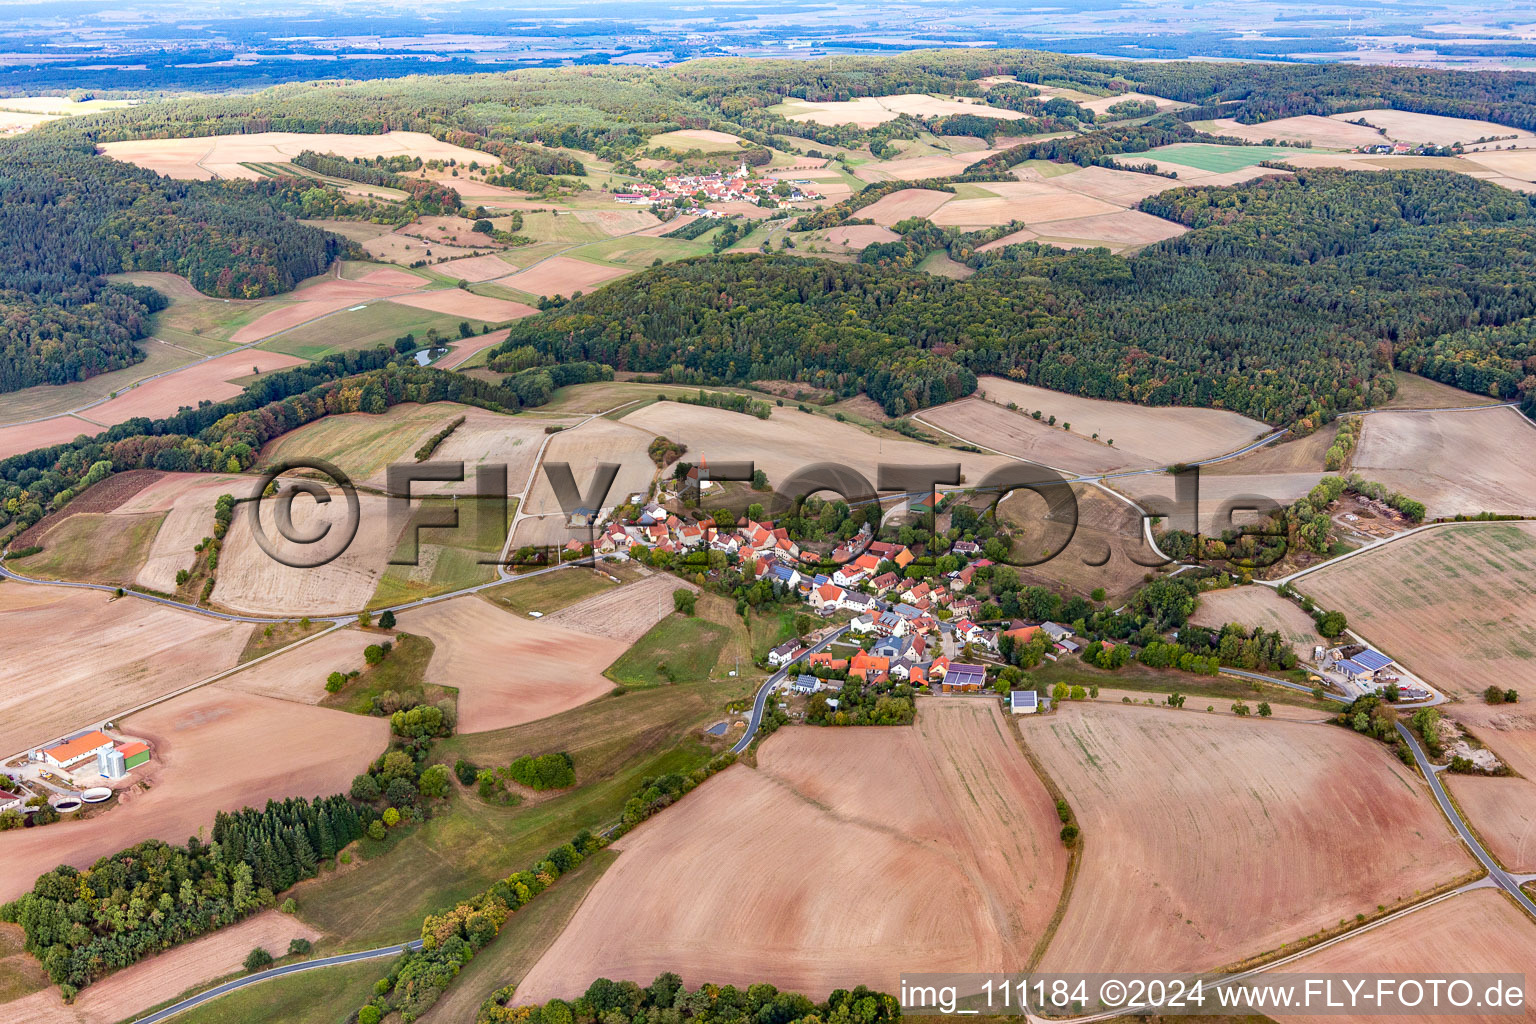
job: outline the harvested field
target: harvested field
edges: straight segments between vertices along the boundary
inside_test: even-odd
[[[1211,121],[1208,129],[1212,134],[1233,136],[1255,143],[1263,143],[1269,139],[1310,143],[1323,148],[1350,150],[1384,143],[1387,138],[1373,128],[1350,123],[1359,118],[1359,114],[1352,113],[1338,118],[1315,115],[1304,115],[1273,120],[1247,126],[1230,117]]]
[[[1129,207],[1148,196],[1157,194],[1178,185],[1160,176],[1096,166],[1074,169],[1050,179],[1052,183],[1064,189],[1107,201],[1121,207]]]
[[[602,676],[602,670],[622,654],[628,644],[511,614],[471,595],[402,612],[400,628],[429,637],[436,649],[427,671],[427,681],[458,688],[458,732],[482,732],[530,722],[579,706],[608,692],[613,684]]]
[[[839,423],[827,416],[802,413],[790,407],[775,407],[769,420],[723,410],[672,403],[654,403],[625,416],[622,421],[688,444],[690,458],[696,455],[719,461],[751,460],[766,473],[771,485],[781,485],[805,465],[822,461],[839,462],[862,473],[872,485],[877,481],[877,464],[922,464],[959,462],[967,481],[975,484],[991,470],[1007,462],[1002,456],[981,455],[944,449],[914,441],[882,439],[878,442],[862,429],[850,423]]]
[[[459,416],[482,411],[473,407],[444,402],[423,404],[405,403],[392,406],[382,413],[349,413],[326,416],[280,436],[263,447],[257,466],[270,468],[299,457],[320,458],[334,463],[356,481],[383,488],[387,467],[396,462],[409,462],[420,445]],[[254,484],[253,480],[239,496],[243,496]]]
[[[213,686],[235,692],[253,694],[305,704],[317,704],[327,696],[325,685],[327,677],[335,670],[344,673],[365,668],[364,647],[381,641],[380,635],[349,628],[328,632],[292,650],[252,666],[219,681]]]
[[[534,467],[534,460],[545,439],[544,428],[554,425],[575,423],[570,419],[527,419],[466,407],[463,411],[466,420],[434,451],[433,458],[439,461],[461,461],[465,463],[466,484],[418,485],[420,493],[446,493],[459,490],[472,490],[476,466],[483,463],[507,465],[508,488],[511,493],[521,493]]]
[[[509,334],[509,329],[502,329],[484,334],[479,334],[452,342],[450,353],[433,364],[440,369],[453,369],[467,363],[482,351],[495,346],[506,340]]]
[[[40,448],[69,442],[81,435],[93,437],[107,429],[102,425],[90,422],[75,416],[56,416],[35,422],[0,427],[0,459]]]
[[[1088,436],[1097,433],[1102,440],[1113,439],[1115,448],[1141,456],[1159,465],[1212,457],[1236,450],[1271,431],[1265,424],[1236,413],[1213,409],[1145,406],[1069,395],[999,377],[987,376],[979,379],[978,387],[989,401],[1003,403],[1013,402],[1026,411],[1041,410],[1043,416],[1056,415],[1058,422],[1071,422],[1074,433]]]
[[[1482,889],[1460,894],[1423,910],[1364,933],[1298,961],[1288,969],[1315,975],[1332,972],[1368,972],[1403,974],[1420,977],[1443,977],[1463,972],[1518,973],[1536,961],[1536,928],[1522,911],[1496,889]],[[1530,1021],[1530,1012],[1515,1016],[1495,1014],[1420,1015],[1413,1018],[1416,1024],[1498,1024],[1515,1020]],[[1275,1015],[1286,1024],[1337,1024],[1339,1016]]]
[[[83,380],[60,384],[40,384],[6,393],[4,403],[0,407],[0,424],[43,423],[47,418],[72,414],[88,416],[91,408],[139,382],[184,367],[206,355],[227,351],[227,346],[215,338],[186,337],[166,325],[170,317],[162,311],[155,319],[151,329],[169,334],[174,341],[153,337],[140,338],[136,344],[145,356],[142,360],[124,368],[94,375]]]
[[[1497,861],[1508,870],[1524,873],[1536,872],[1536,783],[1528,778],[1504,777],[1483,777],[1446,773],[1440,779],[1456,801],[1464,815]]]
[[[1021,731],[1070,802],[1086,837],[1083,861],[1064,919],[1041,964],[1041,971],[1175,971],[1215,968],[1282,945],[1458,876],[1474,865],[1417,778],[1381,745],[1341,729],[1299,723],[1207,716],[1195,712],[1073,703]]]
[[[26,889],[38,875],[64,862],[82,868],[107,855],[151,837],[178,843],[209,828],[217,811],[263,806],[268,799],[345,792],[354,776],[385,748],[389,733],[388,721],[208,686],[186,693],[125,719],[123,728],[149,742],[154,753],[147,777],[138,769],[131,775],[154,780],[151,788],[132,785],[118,794],[119,804],[103,814],[80,820],[64,820],[48,827],[0,833],[0,856],[8,866],[0,881],[0,900],[10,900]],[[253,750],[253,737],[259,737],[259,756],[240,756]]]
[[[1288,434],[1279,439],[1238,457],[1201,466],[1202,477],[1213,476],[1279,474],[1325,471],[1327,451],[1339,433],[1340,422],[1336,421],[1301,438],[1295,438]]]
[[[1414,374],[1402,371],[1395,371],[1396,394],[1382,408],[1407,410],[1412,409],[1451,409],[1498,404],[1499,400],[1464,390]]]
[[[1198,606],[1190,621],[1198,625],[1218,630],[1227,623],[1240,623],[1249,628],[1259,627],[1269,632],[1280,631],[1302,659],[1310,659],[1314,645],[1326,643],[1316,632],[1313,621],[1298,605],[1282,597],[1273,589],[1261,586],[1243,586],[1205,592],[1200,596]]]
[[[85,413],[91,420],[112,426],[134,417],[163,418],[183,407],[192,407],[202,400],[218,402],[241,395],[245,386],[230,382],[238,379],[303,364],[304,360],[280,353],[252,349],[217,357],[185,368],[119,393],[118,397],[91,408]]]
[[[685,984],[767,982],[820,999],[834,988],[863,984],[890,991],[900,971],[918,962],[933,970],[1014,969],[1028,960],[1056,906],[1066,862],[1052,801],[1023,758],[996,702],[926,699],[912,728],[782,729],[761,747],[758,768],[732,767],[615,844],[621,852],[561,935],[518,987],[520,1003],[579,995],[596,975],[639,981],[665,970],[680,970]]]
[[[929,217],[942,206],[954,199],[953,193],[924,189],[903,189],[885,196],[856,212],[857,218],[873,220],[875,224],[888,227],[911,217]]]
[[[1005,120],[1023,118],[1023,113],[989,105],[967,98],[941,98],[923,94],[909,93],[882,97],[863,97],[852,100],[811,103],[797,100],[782,104],[779,110],[790,120],[812,121],[824,125],[853,124],[861,128],[870,128],[905,114],[925,117],[964,113]]]
[[[1048,190],[1026,197],[986,199],[957,199],[947,203],[929,218],[939,226],[997,226],[1019,221],[1031,224],[1073,218],[1089,217],[1100,214],[1122,214],[1120,208],[1104,201],[1045,186]],[[1021,181],[1019,185],[1035,185]]]
[[[656,472],[656,466],[647,453],[647,447],[653,439],[645,424],[629,425],[626,417],[625,423],[596,418],[575,428],[564,430],[552,436],[545,451],[545,462],[568,462],[579,490],[583,491],[593,478],[598,462],[617,462],[621,467],[604,502],[604,508],[623,503],[632,495],[646,492]],[[562,510],[545,473],[539,473],[523,507],[528,513],[557,513]],[[710,412],[719,411],[677,405],[673,403],[656,403],[646,408],[662,408],[673,415],[661,419],[675,418],[680,410]],[[755,418],[729,412],[722,414],[757,423]],[[666,431],[673,440],[682,440],[675,429]]]
[[[526,304],[477,294],[461,289],[446,289],[400,296],[393,301],[403,305],[493,323],[500,323],[531,315],[537,312],[535,308]]]
[[[174,593],[177,587],[176,576],[179,570],[191,570],[197,557],[194,548],[214,531],[214,506],[220,494],[248,491],[249,481],[239,477],[221,476],[211,480],[203,474],[170,474],[171,483],[150,488],[155,494],[141,494],[126,504],[124,510],[146,504],[169,505],[144,562],[134,581],[137,585],[163,593]]]
[[[1082,102],[1081,105],[1097,114],[1104,114],[1110,106],[1127,101],[1152,101],[1160,111],[1164,111],[1189,106],[1185,103],[1150,94],[1132,90],[1107,96],[1093,98]]]
[[[440,241],[427,241],[400,229],[373,237],[363,242],[362,246],[372,259],[392,263],[409,264],[423,259],[452,261],[484,255],[485,243],[459,246]]]
[[[113,514],[84,512],[62,518],[38,538],[28,539],[43,546],[42,552],[12,561],[11,566],[24,574],[46,580],[63,580],[131,586],[146,564],[165,513]]]
[[[235,665],[253,626],[226,622],[133,598],[113,599],[105,592],[31,586],[7,580],[0,588],[0,750],[7,754],[104,720],[111,715]],[[46,638],[50,650],[71,652],[70,657],[50,659],[45,673],[38,670],[38,638]]]
[[[1351,627],[1431,684],[1452,693],[1472,698],[1490,685],[1510,686],[1513,680],[1529,679],[1531,660],[1536,654],[1536,523],[1499,523],[1442,526],[1399,540],[1301,578],[1296,586],[1326,608],[1346,608]]]
[[[1536,515],[1536,459],[1511,457],[1513,453],[1530,452],[1536,444],[1536,427],[1511,408],[1494,408],[1455,412],[1382,412],[1368,416],[1352,462],[1356,472],[1424,502],[1430,518],[1484,512]]]
[[[1495,151],[1479,150],[1468,161],[1497,172],[1503,178],[1512,180],[1498,180],[1501,185],[1529,191],[1531,182],[1536,181],[1536,149]]]
[[[436,265],[433,269],[451,278],[456,278],[475,283],[486,281],[505,276],[516,268],[494,255],[485,255],[461,258]]]
[[[691,149],[698,149],[705,152],[722,152],[739,150],[742,140],[737,136],[729,133],[706,129],[685,129],[665,133],[654,136],[648,141],[651,146],[663,146],[676,150],[685,152]]]
[[[281,957],[292,939],[303,938],[314,942],[322,934],[292,916],[269,910],[122,969],[86,988],[71,1005],[64,1004],[53,987],[3,1007],[15,1024],[116,1024],[164,1001],[166,997],[241,971],[244,959],[253,947],[262,947]]]
[[[395,276],[371,280],[348,280],[329,276],[315,279],[290,294],[294,302],[258,317],[235,331],[231,340],[240,345],[265,339],[338,311],[381,298],[394,297],[423,287],[427,281],[414,275],[407,275],[410,280]]]
[[[1172,238],[1185,233],[1188,229],[1178,224],[1140,211],[1122,210],[1113,213],[1037,223],[1033,226],[1043,241],[1050,242],[1076,240],[1103,244],[1117,250],[1130,246],[1140,246]]]
[[[527,269],[499,279],[496,283],[538,296],[569,295],[576,291],[589,291],[595,286],[633,271],[624,268],[607,266],[568,257],[556,256],[537,263]]]
[[[1061,546],[1072,524],[1052,519],[1047,501],[1031,491],[1015,491],[998,502],[998,518],[1010,526],[1013,537],[1011,561],[1039,559],[1048,551],[1062,548],[1056,556],[1036,566],[1017,566],[1016,571],[1023,583],[1047,586],[1086,596],[1102,586],[1112,603],[1141,585],[1150,568],[1131,559],[1131,554],[1145,563],[1154,563],[1158,557],[1145,542],[1141,515],[1128,503],[1091,484],[1073,484],[1072,489],[1077,502],[1077,526],[1065,548]]]
[[[854,249],[862,249],[872,244],[897,240],[901,237],[887,228],[877,225],[855,225],[851,226],[831,228],[827,233],[828,241]]]
[[[1331,116],[1335,120],[1365,120],[1368,124],[1382,129],[1388,139],[1413,145],[1426,144],[1446,147],[1460,141],[1470,147],[1476,139],[1500,136],[1517,136],[1524,140],[1520,145],[1529,145],[1533,133],[1492,122],[1381,108]]]
[[[680,589],[698,589],[668,574],[657,574],[627,585],[606,591],[546,616],[545,622],[574,632],[616,640],[627,645],[635,643],[657,623],[673,611],[673,591]]]
[[[309,568],[286,565],[265,553],[255,540],[249,511],[236,516],[224,541],[212,602],[243,613],[297,616],[355,611],[364,607],[373,594],[395,547],[395,534],[387,515],[388,499],[380,495],[359,494],[359,524],[354,538],[340,555],[325,565]],[[341,539],[347,513],[347,502],[339,490],[330,486],[330,501],[323,505],[302,494],[291,503],[294,528],[298,535],[314,536],[324,527],[333,531],[331,535]],[[274,520],[276,502],[270,501],[259,504],[263,529],[283,559],[298,563],[336,550],[336,545],[324,546],[324,552],[285,540],[277,531]]]
[[[966,441],[1041,464],[1079,474],[1098,474],[1129,468],[1146,468],[1154,465],[1150,460],[1063,429],[1052,427],[1027,415],[979,398],[968,398],[921,411],[917,418]]]
[[[479,160],[482,165],[499,163],[497,157],[445,143],[425,133],[394,131],[376,135],[270,132],[190,138],[148,139],[106,143],[99,147],[104,154],[172,177],[185,179],[234,178],[258,179],[263,175],[242,165],[246,163],[285,163],[306,149],[345,157],[405,155],[429,159],[457,159],[461,164]]]
[[[1235,524],[1256,521],[1257,516],[1247,510],[1272,507],[1271,503],[1285,507],[1306,494],[1323,478],[1321,472],[1259,474],[1255,473],[1212,476],[1201,475],[1198,512],[1200,532],[1217,536]],[[1174,479],[1165,472],[1110,481],[1113,488],[1150,510],[1171,517],[1168,529],[1190,529],[1191,525],[1186,518],[1176,514]]]
[[[894,180],[914,181],[948,177],[962,173],[971,165],[994,154],[996,150],[983,149],[953,154],[937,154],[866,163],[856,168],[857,176],[866,181],[875,182]],[[835,196],[833,182],[818,183],[817,190],[830,198]]]
[[[647,229],[659,227],[661,223],[655,215],[646,210],[632,209],[603,209],[599,210],[578,210],[573,214],[579,222],[593,224],[606,234],[614,236],[638,232]]]

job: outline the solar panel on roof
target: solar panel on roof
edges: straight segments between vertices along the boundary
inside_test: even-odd
[[[1377,651],[1371,649],[1367,649],[1350,659],[1372,671],[1377,671],[1386,667],[1392,663],[1392,659]]]

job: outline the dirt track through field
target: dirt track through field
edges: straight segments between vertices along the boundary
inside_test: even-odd
[[[916,727],[784,728],[762,745],[757,769],[736,765],[617,843],[621,855],[588,896],[577,916],[518,988],[519,1003],[578,995],[597,976],[642,981],[666,970],[678,971],[686,984],[767,982],[820,999],[834,988],[862,984],[892,992],[902,969],[961,970],[1021,969],[1057,905],[1066,861],[1051,800],[1023,757],[995,701],[938,698],[924,701]]]
[[[1458,876],[1474,865],[1419,781],[1385,746],[1339,728],[1205,714],[1200,712],[1073,703],[1044,719],[1024,723],[1024,736],[1071,803],[1085,836],[1084,861],[1065,917],[1040,967],[1046,971],[1173,971],[1213,968],[1258,954]]]

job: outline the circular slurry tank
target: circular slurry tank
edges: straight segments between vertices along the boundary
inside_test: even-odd
[[[85,790],[81,795],[81,799],[86,803],[98,803],[108,800],[112,794],[112,789],[105,787],[94,787]]]
[[[56,811],[62,814],[72,813],[78,811],[83,805],[79,797],[71,795],[62,798],[52,803],[52,805]]]

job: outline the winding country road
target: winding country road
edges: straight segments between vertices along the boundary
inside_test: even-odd
[[[157,1024],[201,1004],[236,990],[283,976],[333,966],[359,962],[396,955],[421,948],[423,941],[418,939],[402,944],[305,961],[271,969],[226,982],[133,1021],[133,1024]]]
[[[775,688],[786,678],[790,670],[809,654],[823,650],[847,632],[850,627],[845,624],[772,674],[758,689],[750,719],[746,731],[739,741],[732,747],[732,753],[739,754],[746,750],[758,732],[766,708],[766,704]]]

